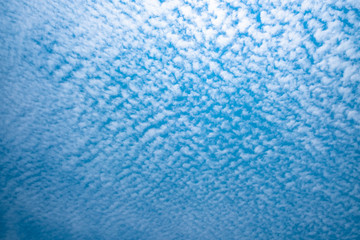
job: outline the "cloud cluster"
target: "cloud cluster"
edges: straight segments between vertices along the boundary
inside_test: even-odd
[[[43,2],[19,0],[0,4],[0,78],[0,187],[1,239],[292,239],[359,239],[360,194],[359,167],[360,151],[360,7],[357,1],[250,1],[243,2],[227,0],[189,1],[59,1]]]

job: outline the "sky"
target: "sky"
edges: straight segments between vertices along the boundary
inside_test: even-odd
[[[10,0],[0,2],[0,240],[55,239],[140,240],[205,239],[360,239],[360,0],[297,1],[173,0],[166,1],[150,0],[134,1],[108,0],[40,1]]]

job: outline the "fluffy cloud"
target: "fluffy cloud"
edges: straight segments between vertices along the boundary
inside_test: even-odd
[[[358,1],[305,1],[301,3],[290,1],[239,2],[215,1],[110,1],[38,3],[34,1],[8,1],[0,6],[1,32],[0,143],[0,212],[2,217],[0,239],[241,239],[300,238],[304,239],[359,238],[359,160],[360,109],[359,105],[360,57],[359,45],[360,19]]]

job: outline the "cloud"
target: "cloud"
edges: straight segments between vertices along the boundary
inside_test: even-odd
[[[359,208],[359,112],[359,15],[356,1],[317,2],[305,1],[301,3],[276,1],[263,2],[215,1],[120,1],[82,3],[58,1],[47,3],[9,1],[1,5],[0,91],[0,185],[1,239],[199,239],[261,239],[294,237],[304,239],[359,238],[358,212]]]

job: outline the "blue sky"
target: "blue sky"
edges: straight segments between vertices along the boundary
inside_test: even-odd
[[[194,1],[84,1],[9,1],[0,4],[0,239],[238,239],[360,239],[360,231],[360,6],[359,1],[234,1],[230,0]]]

